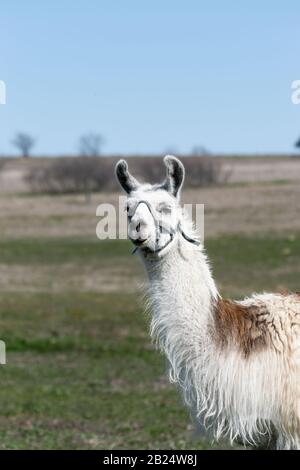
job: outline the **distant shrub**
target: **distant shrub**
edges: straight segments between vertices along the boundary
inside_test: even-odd
[[[186,182],[188,186],[193,187],[199,187],[217,184],[223,184],[227,182],[231,172],[229,169],[225,169],[223,161],[216,157],[210,156],[199,156],[197,157],[188,157],[183,160],[184,165],[185,163],[186,175]]]
[[[186,170],[186,180],[185,185],[189,187],[199,187],[217,184],[221,184],[226,183],[230,175],[230,171],[225,169],[223,162],[219,158],[211,156],[191,156],[181,158]],[[133,174],[141,177],[145,181],[152,183],[156,183],[162,180],[165,173],[165,168],[161,159],[156,157],[152,157],[140,158],[133,158],[127,159]]]
[[[29,185],[31,190],[35,192],[56,193],[75,193],[100,191],[107,188],[111,179],[111,171],[108,171],[108,167],[106,159],[97,157],[66,157],[57,159],[49,160],[46,165],[40,166],[34,166],[30,168],[26,176],[26,180]]]
[[[108,158],[83,156],[85,157],[69,157],[49,159],[42,164],[38,164],[30,166],[25,177],[32,192],[57,193],[88,193],[100,191],[113,191],[118,189],[114,174],[114,167],[118,159],[115,157]],[[228,180],[229,172],[225,170],[222,160],[216,157],[206,156],[201,156],[197,157],[183,157],[182,160],[186,169],[186,187],[198,187],[224,183]],[[164,180],[165,168],[161,158],[153,157],[128,157],[127,160],[131,171],[136,177],[142,181],[153,183],[157,183]]]

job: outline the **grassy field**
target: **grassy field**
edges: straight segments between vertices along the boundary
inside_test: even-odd
[[[95,196],[91,206],[85,206],[83,196],[46,197],[2,194],[0,198],[0,225],[2,232],[0,243],[0,338],[6,342],[7,364],[0,367],[0,449],[116,449],[200,449],[206,447],[197,438],[189,416],[174,386],[169,385],[165,375],[166,364],[163,358],[152,346],[148,336],[147,320],[138,294],[143,272],[137,258],[130,255],[131,247],[127,241],[99,241],[94,234],[96,225],[95,211],[98,201],[105,196]],[[266,186],[232,185],[225,188],[210,188],[193,196],[204,198],[207,205],[207,219],[208,235],[205,244],[219,288],[224,295],[238,298],[259,290],[300,290],[300,222],[295,217],[295,205],[291,204],[297,190],[294,181],[281,184],[274,182]],[[248,195],[256,193],[255,203]],[[242,212],[242,225],[237,223]]]
[[[63,286],[69,282],[61,277],[61,292],[51,292],[51,283],[40,292],[2,292],[0,301],[1,321],[1,338],[5,340],[7,348],[7,365],[1,367],[0,401],[1,405],[0,447],[5,449],[18,448],[162,448],[180,449],[203,448],[193,432],[188,415],[175,389],[166,382],[164,359],[153,349],[147,334],[147,319],[142,313],[142,307],[134,293],[115,292],[77,291]],[[300,237],[245,237],[234,235],[209,240],[207,247],[222,291],[227,295],[247,294],[261,285],[268,289],[299,289],[300,269]],[[97,242],[86,239],[25,240],[1,241],[0,248],[2,260],[7,266],[30,266],[32,270],[54,265],[57,278],[64,263],[72,263],[73,270],[80,270],[82,265],[101,264],[104,271],[109,264],[127,266],[134,273],[137,263],[136,258],[129,256],[129,243],[120,241]]]

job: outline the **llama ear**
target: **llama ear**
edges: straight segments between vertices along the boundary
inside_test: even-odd
[[[122,188],[129,194],[130,192],[138,189],[139,185],[138,181],[129,173],[128,168],[127,162],[124,160],[120,160],[116,165],[115,170],[116,176]]]
[[[184,167],[180,160],[173,156],[169,155],[164,157],[164,162],[167,170],[167,174],[166,179],[163,185],[165,189],[173,195],[179,198],[180,192],[182,186],[184,181],[185,173]]]

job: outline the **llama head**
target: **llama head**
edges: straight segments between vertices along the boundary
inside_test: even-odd
[[[161,256],[168,251],[178,236],[178,230],[181,220],[181,212],[179,204],[180,192],[184,179],[184,168],[181,162],[176,158],[172,156],[165,156],[164,161],[166,168],[166,179],[160,184],[153,185],[140,183],[129,172],[127,163],[123,160],[119,161],[116,166],[116,175],[120,184],[127,194],[126,208],[128,215],[128,235],[131,241],[138,247],[146,253],[154,253]]]

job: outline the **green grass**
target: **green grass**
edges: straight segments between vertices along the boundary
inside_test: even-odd
[[[165,360],[152,346],[148,337],[147,319],[142,313],[142,306],[135,294],[125,294],[120,286],[120,293],[71,292],[67,294],[50,292],[35,293],[3,292],[0,298],[0,338],[5,341],[7,349],[7,364],[0,367],[0,402],[1,406],[0,429],[0,449],[24,448],[66,448],[73,449],[84,448],[185,449],[204,448],[203,444],[193,437],[190,427],[190,418],[174,386],[169,385],[165,379]],[[267,236],[255,237],[227,236],[207,241],[206,246],[218,282],[226,295],[240,296],[255,290],[300,289],[300,236],[280,237]],[[108,263],[121,266],[139,263],[138,258],[130,256],[130,244],[122,241],[102,242],[79,238],[78,239],[18,240],[0,242],[0,260],[9,267],[15,265],[34,266],[57,264],[57,277],[60,277],[59,265],[72,262],[75,270],[79,270],[82,264],[99,264],[104,270]]]
[[[164,359],[153,350],[148,338],[145,318],[141,313],[133,295],[90,295],[76,294],[69,296],[36,295],[2,296],[0,307],[2,312],[1,335],[7,345],[7,365],[1,367],[0,401],[1,405],[0,448],[109,448],[186,448],[189,441],[187,437],[188,416],[175,390],[166,384],[162,378],[165,370]]]
[[[109,259],[114,257],[127,256],[130,252],[131,247],[128,241],[118,240],[99,241],[95,238],[91,239],[87,239],[82,237],[74,238],[66,238],[35,239],[34,238],[7,240],[0,241],[0,255],[1,263],[10,264],[33,265],[60,264],[72,262],[77,263],[98,263],[105,259]]]
[[[266,236],[229,236],[221,237],[217,239],[207,240],[206,248],[211,260],[215,278],[221,287],[222,293],[232,296],[237,297],[248,295],[254,291],[283,290],[290,290],[295,291],[300,290],[300,236],[296,234],[292,234],[286,237]]]
[[[126,240],[110,240],[100,241],[95,238],[90,239],[82,237],[60,238],[38,239],[33,238],[6,240],[0,241],[0,257],[1,263],[15,264],[44,264],[74,262],[89,262],[105,258],[115,258],[129,256],[132,245]],[[242,235],[227,235],[223,237],[207,239],[205,245],[211,257],[218,261],[232,261],[233,265],[240,262],[256,262],[266,261],[274,265],[280,265],[282,261],[280,255],[285,248],[292,250],[287,254],[300,257],[300,236],[296,234],[291,234],[286,237],[273,236],[267,235],[246,236]]]

